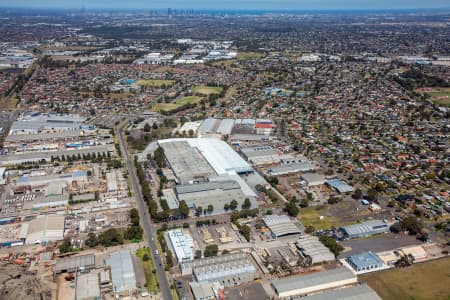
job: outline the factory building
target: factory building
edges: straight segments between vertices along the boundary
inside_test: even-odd
[[[315,173],[308,173],[301,175],[301,179],[305,182],[307,186],[316,186],[325,184],[326,181],[325,176]]]
[[[270,215],[263,218],[262,219],[266,226],[271,230],[272,236],[274,238],[282,237],[283,236],[296,234],[300,234],[300,230],[299,229],[295,224],[288,216],[284,215]]]
[[[223,290],[223,286],[221,285],[217,282],[209,283],[211,282],[190,282],[189,284],[193,295],[195,300],[207,300],[216,299],[220,298],[218,297],[220,292],[219,290]]]
[[[385,233],[389,231],[389,224],[382,220],[371,220],[362,223],[351,225],[341,227],[341,229],[347,238],[351,239],[356,238],[365,237],[377,234]]]
[[[318,272],[306,275],[299,275],[275,280],[271,280],[271,284],[279,298],[287,298],[289,297],[306,295],[329,289],[355,284],[357,283],[357,277],[351,271],[346,268],[340,267],[341,268]]]
[[[26,244],[46,243],[52,241],[56,241],[63,240],[64,236],[65,217],[60,215],[44,215],[46,216],[41,216],[29,222],[28,230],[26,240]]]
[[[331,299],[348,300],[383,300],[375,291],[365,284],[358,285],[327,291],[304,297],[296,297],[292,300],[327,300]]]
[[[86,128],[95,128],[88,125],[82,124],[86,119],[77,115],[63,115],[53,114],[49,113],[47,114],[36,112],[31,112],[23,115],[16,121],[12,123],[9,134],[35,134],[53,132],[57,132],[78,130],[84,127],[89,126]]]
[[[87,274],[82,274],[76,277],[76,289],[75,296],[76,294],[75,300],[84,300],[97,299],[101,299],[101,297],[99,277],[97,273],[89,273]]]
[[[241,147],[240,151],[246,160],[250,162],[254,165],[268,165],[272,164],[279,163],[280,159],[277,151],[273,147],[269,146],[255,146],[242,148]]]
[[[208,177],[217,175],[216,173],[208,163],[197,148],[191,146],[187,140],[181,139],[176,139],[170,140],[159,141],[160,146],[164,149],[164,153],[170,167],[177,178],[178,183],[188,183],[196,181],[205,181]]]
[[[130,252],[126,251],[117,252],[111,253],[109,257],[106,261],[107,265],[111,266],[111,271],[113,286],[113,290],[116,295],[125,296],[131,296],[136,290],[136,281],[132,258]]]
[[[272,176],[278,176],[297,173],[310,172],[316,170],[315,166],[310,163],[306,162],[301,163],[283,164],[278,166],[274,166],[268,169],[268,174]]]
[[[17,223],[13,220],[10,221],[6,219],[1,219],[2,222],[0,226],[0,247],[10,247],[19,246],[23,245],[26,239],[28,228],[29,223]]]
[[[242,253],[237,254],[228,254],[212,258],[205,258],[182,263],[181,267],[183,275],[192,273],[196,282],[218,282],[224,286],[238,285],[246,282],[253,281],[257,276],[257,272],[255,267],[246,255]]]
[[[74,272],[78,271],[83,270],[87,271],[95,267],[95,254],[90,254],[86,255],[81,255],[62,258],[57,260],[55,266],[55,273],[57,274],[67,272]]]
[[[354,191],[353,187],[342,181],[338,179],[332,179],[326,181],[326,184],[340,193],[349,193]]]
[[[215,181],[186,185],[180,185],[175,187],[176,194],[179,201],[185,201],[189,208],[195,208],[199,207],[206,208],[210,205],[214,207],[212,214],[218,214],[225,213],[224,206],[225,204],[229,204],[231,201],[236,200],[239,208],[243,204],[246,198],[250,199],[252,209],[257,207],[256,200],[252,197],[245,195],[239,183],[233,180],[228,180],[226,181]]]
[[[384,267],[384,263],[377,255],[372,252],[368,251],[370,252],[365,252],[357,255],[353,255],[348,257],[345,259],[348,264],[352,267],[354,271],[359,272],[375,271]]]
[[[64,174],[53,175],[33,176],[23,176],[18,179],[15,186],[29,186],[34,187],[47,185],[53,182],[63,182],[69,185],[73,183],[71,182],[77,181],[78,183],[83,182],[87,182],[87,172],[83,171],[73,171],[75,172]]]
[[[193,137],[197,136],[198,130],[202,122],[198,121],[194,122],[185,122],[180,128],[175,130],[178,134],[187,136],[191,136],[190,132],[191,134],[192,132],[192,137]]]
[[[193,247],[193,242],[192,238],[189,234],[184,232],[183,229],[174,229],[169,231],[168,230],[168,235],[172,249],[173,249],[179,263],[187,260],[191,260],[194,258]]]
[[[335,256],[327,247],[322,244],[316,236],[310,236],[308,235],[300,237],[296,243],[297,248],[303,257],[310,260],[310,263],[313,264],[324,262],[333,261],[335,260]]]

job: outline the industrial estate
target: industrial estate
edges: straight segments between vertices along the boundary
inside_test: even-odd
[[[237,299],[321,299],[448,299],[450,295],[450,177],[449,166],[450,48],[449,13],[335,14],[226,14],[179,10],[136,12],[44,11],[28,12],[17,8],[0,11],[0,242],[0,299],[78,299],[175,299],[184,300]]]

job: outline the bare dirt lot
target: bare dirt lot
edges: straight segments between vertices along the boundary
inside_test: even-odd
[[[27,272],[23,267],[8,263],[0,263],[0,299],[5,300],[48,300],[52,299],[52,292],[39,281],[34,275]]]

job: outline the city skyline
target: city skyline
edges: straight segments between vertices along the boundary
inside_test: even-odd
[[[416,0],[412,1],[401,0],[395,2],[384,0],[378,1],[370,0],[366,1],[344,0],[321,0],[317,1],[309,0],[284,0],[278,1],[262,0],[247,0],[243,1],[227,0],[219,2],[203,0],[188,1],[190,2],[176,0],[164,1],[157,0],[150,3],[138,0],[133,0],[125,2],[116,0],[107,1],[101,0],[87,0],[72,2],[74,1],[62,0],[58,1],[54,0],[39,1],[39,3],[31,0],[20,0],[12,2],[8,1],[0,1],[0,7],[37,8],[72,9],[78,8],[97,9],[163,9],[167,8],[182,9],[235,10],[270,10],[274,11],[281,10],[389,10],[450,8],[449,2],[442,0],[434,0],[425,2]]]

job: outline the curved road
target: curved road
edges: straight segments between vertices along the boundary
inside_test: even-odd
[[[120,126],[117,130],[120,147],[129,175],[133,190],[134,190],[138,210],[141,217],[140,219],[147,239],[153,261],[155,265],[157,275],[159,280],[159,284],[163,300],[168,300],[172,299],[171,293],[161,257],[156,253],[157,249],[156,243],[153,237],[153,231],[147,209],[142,196],[140,185],[131,161],[129,155],[123,136],[122,129]]]

